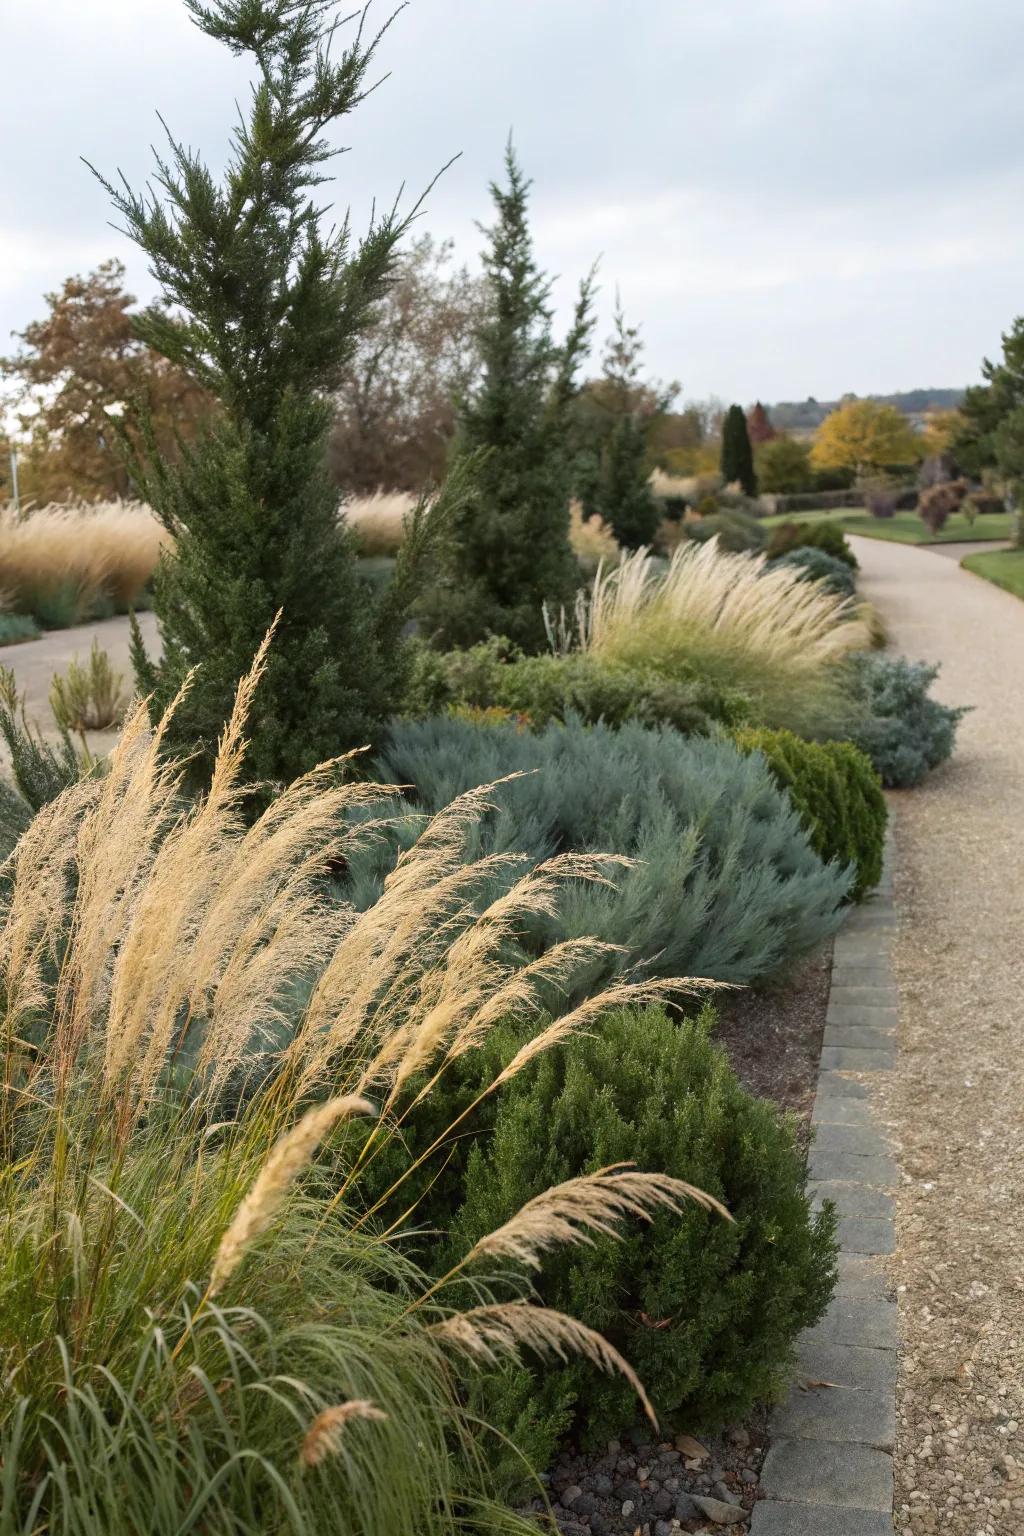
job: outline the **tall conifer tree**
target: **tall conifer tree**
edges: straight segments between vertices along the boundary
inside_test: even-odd
[[[741,406],[734,404],[727,411],[723,426],[721,461],[721,471],[726,484],[738,482],[749,497],[757,494],[757,482],[746,416]]]
[[[422,608],[427,623],[446,644],[470,644],[488,633],[504,635],[530,651],[545,645],[542,607],[571,602],[578,580],[578,569],[569,540],[569,507],[572,477],[570,417],[577,372],[591,335],[592,275],[582,282],[570,331],[561,346],[552,338],[551,282],[536,264],[528,221],[529,188],[510,141],[506,151],[506,186],[490,186],[497,213],[483,257],[487,290],[487,313],[479,335],[482,379],[461,410],[456,456],[482,455],[471,498],[452,521],[442,582]]]
[[[324,447],[331,416],[329,400],[363,326],[391,277],[397,244],[409,222],[393,209],[373,222],[363,240],[353,242],[347,221],[328,230],[314,195],[331,154],[323,133],[362,102],[380,34],[367,40],[361,23],[350,45],[333,58],[332,0],[185,0],[199,30],[256,63],[251,100],[235,131],[227,168],[219,181],[194,152],[172,139],[146,195],[105,183],[130,235],[145,252],[171,309],[152,307],[136,323],[141,340],[192,376],[217,402],[213,426],[174,463],[161,455],[152,436],[138,471],[143,493],[173,536],[175,550],[158,575],[155,604],[163,643],[163,658],[154,666],[136,645],[136,668],[159,713],[193,666],[197,680],[175,719],[171,747],[198,751],[197,768],[207,766],[239,680],[278,610],[282,616],[253,714],[249,773],[260,780],[288,780],[330,756],[363,743],[393,704],[399,673],[400,630],[413,566],[426,538],[422,514],[390,597],[376,607],[357,573],[354,546],[339,517],[339,495],[328,474]]]

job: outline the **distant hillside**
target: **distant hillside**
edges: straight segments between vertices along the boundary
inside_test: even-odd
[[[919,417],[928,411],[952,409],[960,406],[965,390],[952,388],[921,388],[903,392],[885,395],[873,395],[869,397],[894,406],[910,417]],[[802,402],[781,402],[767,407],[772,424],[779,430],[797,432],[814,430],[841,402],[837,400],[822,401],[810,398]],[[857,398],[851,395],[843,398]]]

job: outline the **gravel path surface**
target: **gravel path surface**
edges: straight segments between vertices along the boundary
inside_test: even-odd
[[[900,931],[895,957],[901,1002],[899,1056],[887,1107],[903,1175],[897,1210],[897,1252],[894,1263],[904,1347],[897,1392],[896,1531],[951,1536],[1022,1536],[1024,1525],[1024,1022],[1022,1012],[1024,885],[1021,857],[1024,798],[1024,603],[928,551],[855,538],[863,592],[883,613],[894,646],[914,659],[939,660],[944,668],[934,691],[946,701],[976,706],[960,727],[957,755],[918,789],[894,796]]]

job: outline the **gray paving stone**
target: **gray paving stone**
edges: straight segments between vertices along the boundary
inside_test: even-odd
[[[891,1195],[875,1187],[851,1182],[837,1181],[823,1181],[810,1186],[813,1204],[818,1207],[826,1200],[832,1200],[841,1216],[893,1220],[895,1212],[895,1203]]]
[[[842,929],[843,936],[847,939],[863,936],[873,939],[878,934],[894,934],[898,929],[898,917],[891,905],[866,913],[859,913],[847,920]]]
[[[833,967],[832,978],[832,986],[894,987],[895,983],[891,966],[879,960],[872,963],[848,964],[837,960]]]
[[[823,1096],[819,1093],[815,1100],[811,1123],[816,1126],[825,1124],[844,1125],[873,1125],[877,1123],[875,1110],[869,1098],[857,1099],[847,1096]]]
[[[887,1188],[895,1187],[898,1175],[896,1165],[890,1156],[870,1156],[816,1147],[812,1145],[808,1161],[811,1180],[816,1183],[832,1180],[852,1181]]]
[[[895,1349],[841,1345],[809,1332],[801,1338],[798,1348],[798,1379],[828,1381],[849,1387],[861,1386],[870,1391],[895,1391],[897,1356]]]
[[[896,1034],[895,1026],[884,1028],[872,1027],[868,1024],[843,1024],[827,1023],[824,1031],[823,1045],[827,1047],[852,1047],[860,1049],[889,1049],[894,1045]]]
[[[864,1000],[855,1000],[849,1003],[844,1002],[845,995],[855,989],[849,988],[830,988],[830,1006],[848,1006],[859,1011],[870,1011],[885,1009],[898,1014],[898,989],[894,985],[886,987],[860,988],[861,992],[869,992],[875,995]]]
[[[804,1336],[811,1340],[817,1338],[828,1342],[866,1349],[895,1349],[899,1341],[898,1310],[895,1302],[844,1298],[834,1298],[824,1319]]]
[[[853,1253],[873,1255],[887,1255],[895,1252],[895,1228],[893,1220],[877,1218],[841,1217],[837,1225],[837,1237],[842,1249]]]
[[[868,1446],[853,1444],[833,1444],[794,1439],[781,1439],[771,1446],[762,1469],[761,1488],[767,1496],[798,1503],[891,1513],[893,1492],[892,1460],[888,1453]]]
[[[892,1451],[895,1437],[895,1409],[893,1392],[885,1389],[870,1390],[860,1386],[823,1386],[807,1390],[795,1389],[773,1418],[773,1435],[819,1441],[856,1443]]]
[[[891,1070],[895,1062],[894,1050],[890,1048],[876,1048],[870,1049],[850,1047],[824,1046],[822,1052],[820,1065],[822,1070],[869,1072]]]
[[[761,1500],[754,1507],[750,1528],[751,1536],[892,1536],[893,1528],[890,1514],[873,1511]]]
[[[890,965],[891,947],[887,935],[878,934],[869,942],[864,934],[853,935],[841,945],[837,939],[833,962],[840,968],[859,968],[868,967],[877,968]]]
[[[893,984],[839,983],[833,982],[830,988],[829,999],[830,1004],[877,1006],[897,1008],[899,999],[898,988]]]
[[[826,1025],[843,1025],[882,1028],[889,1026],[895,1028],[898,1024],[898,1009],[890,1005],[848,1004],[829,1001],[826,1014]]]
[[[832,1099],[870,1100],[872,1093],[871,1087],[852,1076],[844,1075],[834,1071],[822,1071],[819,1076],[816,1102],[823,1103]]]
[[[858,1153],[864,1156],[890,1156],[890,1143],[881,1131],[870,1125],[853,1126],[830,1124],[822,1124],[816,1128],[813,1144],[816,1149]]]
[[[851,1251],[844,1247],[838,1257],[838,1281],[836,1295],[852,1299],[888,1299],[890,1284],[880,1259],[872,1254]]]

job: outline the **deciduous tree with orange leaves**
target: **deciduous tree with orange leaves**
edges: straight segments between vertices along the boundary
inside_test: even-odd
[[[14,382],[13,403],[25,435],[21,478],[23,492],[40,503],[73,498],[102,499],[128,495],[133,487],[117,441],[122,428],[133,439],[139,430],[133,418],[140,407],[147,415],[160,452],[175,457],[177,437],[188,440],[209,408],[209,396],[182,370],[161,357],[136,336],[132,312],[135,299],[124,287],[125,268],[112,258],[86,276],[69,276],[59,291],[45,295],[48,313],[16,334],[22,345],[17,355],[0,360],[0,372]]]

